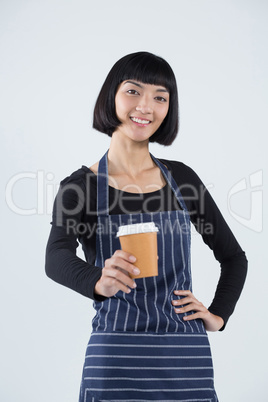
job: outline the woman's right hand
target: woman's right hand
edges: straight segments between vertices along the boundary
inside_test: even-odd
[[[133,255],[122,250],[116,250],[110,259],[105,260],[105,265],[102,270],[102,276],[98,281],[95,286],[95,293],[107,297],[113,296],[120,290],[126,293],[130,293],[131,289],[129,288],[135,288],[136,284],[134,280],[130,278],[129,274],[136,275],[140,273],[139,269],[132,264],[137,260]]]

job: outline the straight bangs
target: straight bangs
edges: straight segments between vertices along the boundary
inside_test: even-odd
[[[176,84],[175,78],[173,72],[171,68],[166,61],[159,57],[155,55],[144,52],[141,52],[137,54],[133,54],[133,57],[129,59],[124,63],[121,64],[121,68],[118,72],[118,80],[119,84],[124,81],[131,79],[136,80],[145,84],[157,85],[165,87],[170,93]]]

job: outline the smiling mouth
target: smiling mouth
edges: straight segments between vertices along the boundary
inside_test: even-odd
[[[146,125],[151,123],[151,121],[137,118],[135,117],[130,117],[131,120],[136,123]]]

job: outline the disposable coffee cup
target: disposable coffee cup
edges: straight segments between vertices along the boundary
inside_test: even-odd
[[[157,242],[157,235],[158,229],[152,221],[143,223],[119,226],[117,234],[119,238],[122,250],[123,250],[135,256],[136,258],[134,265],[139,268],[141,274],[137,275],[129,274],[133,278],[143,278],[157,276],[158,274],[158,265]]]

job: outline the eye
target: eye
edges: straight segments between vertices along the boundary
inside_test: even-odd
[[[129,89],[131,90],[127,90],[127,94],[128,93],[132,95],[139,95],[139,94],[136,90],[132,89]]]
[[[168,100],[163,97],[159,97],[161,96],[154,98],[158,101],[163,102],[168,102],[166,101]]]

